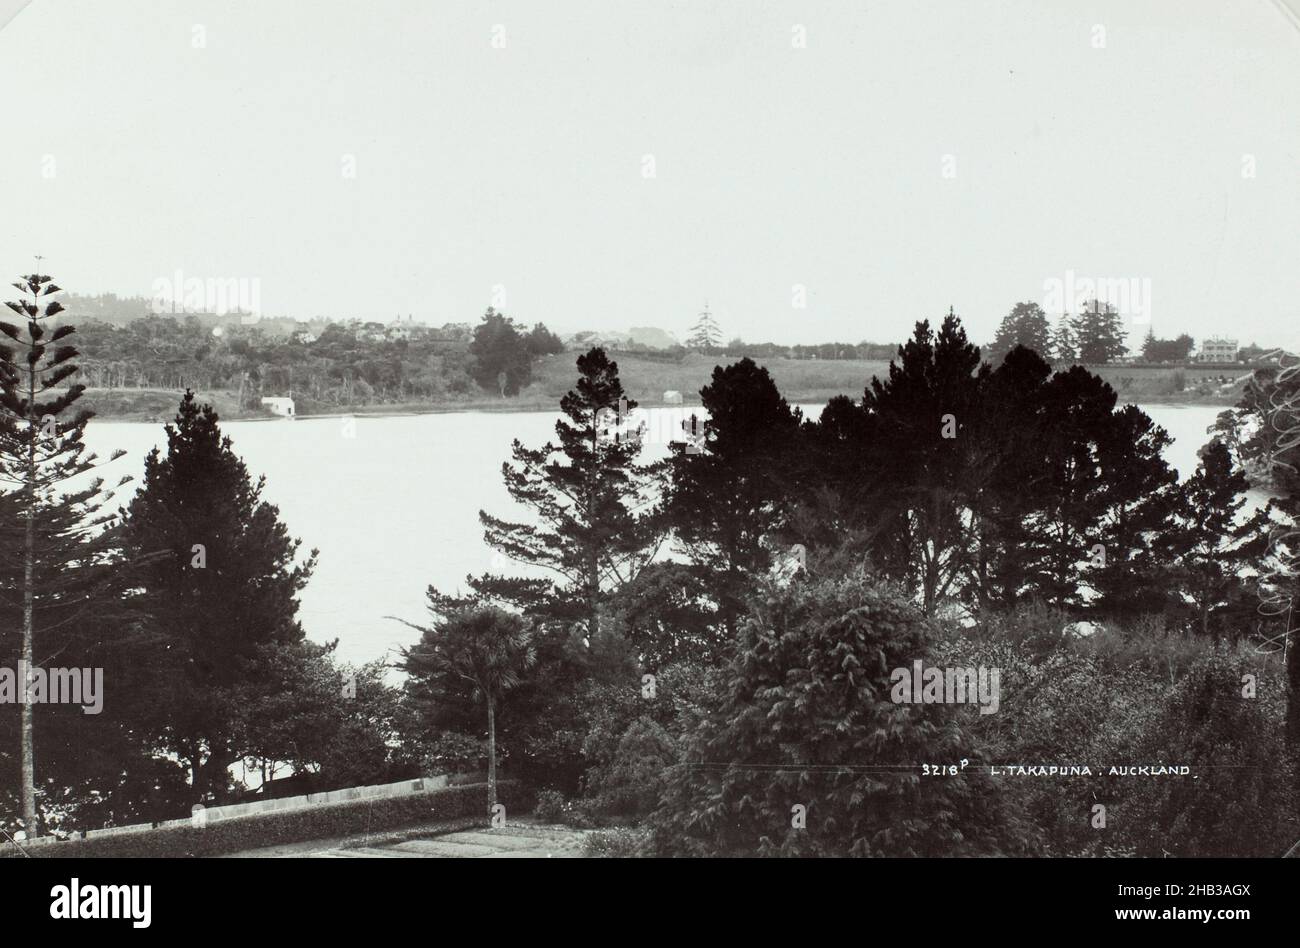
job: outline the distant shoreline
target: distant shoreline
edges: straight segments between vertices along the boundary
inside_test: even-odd
[[[335,419],[349,417],[379,418],[450,414],[556,414],[559,410],[558,402],[548,406],[529,400],[523,403],[481,404],[463,404],[447,403],[428,406],[394,405],[359,406],[351,409],[322,412],[300,413],[293,419],[261,412],[218,411],[223,421],[256,422],[277,422],[293,420]],[[1120,393],[1120,404],[1157,405],[1168,407],[1186,407],[1230,409],[1236,406],[1238,397],[1219,398],[1142,395],[1130,398]],[[171,416],[160,418],[138,411],[114,413],[96,409],[95,421],[108,423],[170,423]],[[834,395],[816,393],[805,395],[797,394],[785,398],[792,405],[826,404]],[[701,408],[700,402],[696,400],[678,405],[667,404],[660,401],[640,401],[640,406],[647,408]],[[202,401],[204,393],[200,392],[199,397]]]
[[[450,399],[385,403],[349,407],[323,404],[301,395],[295,396],[298,417],[385,416],[479,412],[556,412],[563,394],[573,386],[576,370],[569,358],[549,358],[536,364],[532,383],[518,396],[503,400],[486,393],[466,393]],[[1223,392],[1219,378],[1240,379],[1245,369],[1228,370],[1221,367],[1104,365],[1086,367],[1113,386],[1122,402],[1138,404],[1178,404],[1231,407],[1240,399],[1241,385],[1233,383]],[[822,404],[841,393],[858,400],[872,377],[886,375],[889,362],[877,360],[804,360],[775,358],[755,360],[768,369],[777,387],[790,404]],[[718,358],[693,353],[678,362],[662,362],[626,353],[615,353],[625,391],[646,407],[664,406],[664,393],[679,392],[685,405],[699,405],[699,391],[709,383]],[[182,392],[163,389],[87,389],[85,402],[101,419],[160,423],[173,417]],[[199,399],[211,403],[221,417],[228,420],[272,420],[270,413],[237,409],[238,393],[230,389],[198,389]]]

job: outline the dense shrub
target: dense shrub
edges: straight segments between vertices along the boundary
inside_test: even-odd
[[[646,844],[647,834],[644,829],[625,827],[590,831],[584,841],[584,854],[589,857],[604,858],[625,858],[638,856]]]
[[[1022,647],[1027,653],[1040,656],[1057,650],[1071,637],[1067,629],[1075,619],[1067,610],[1033,599],[1020,602],[1006,611],[992,610],[980,615],[979,620],[973,627],[960,633],[961,640],[994,641]]]
[[[994,667],[1000,669],[1000,708],[997,714],[981,715],[971,707],[955,712],[986,749],[989,763],[1058,766],[1132,762],[1131,746],[1157,708],[1168,684],[1141,667],[1113,667],[1066,641],[1053,651],[1036,656],[1027,645],[998,639],[944,644],[937,651],[940,664]],[[995,779],[996,792],[1025,812],[1041,832],[1045,855],[1078,855],[1103,842],[1089,822],[1094,804],[1111,802],[1099,797],[1096,777],[1001,777]]]
[[[605,822],[595,810],[591,801],[583,799],[566,800],[563,805],[559,822],[577,829],[588,829],[600,825]]]
[[[658,804],[668,768],[678,760],[675,741],[664,727],[651,718],[641,717],[631,723],[620,738],[612,758],[607,765],[594,770],[590,778],[590,790],[595,808],[602,814],[614,816],[641,816],[647,814]]]
[[[561,821],[564,812],[565,796],[557,790],[541,790],[537,795],[537,801],[534,812],[535,816],[544,823],[557,823]]]
[[[671,768],[662,805],[651,815],[650,849],[655,853],[693,855],[985,855],[1027,852],[1033,847],[1033,830],[980,778],[917,776],[920,762],[980,762],[974,742],[945,705],[898,705],[891,700],[890,673],[927,657],[936,630],[899,593],[854,577],[770,588],[742,628],[735,654],[726,671],[721,700],[687,739],[683,762]],[[806,807],[806,827],[793,826],[792,807]]]
[[[422,773],[428,776],[463,773],[481,772],[486,770],[487,753],[485,742],[478,737],[456,732],[444,731],[429,745],[421,766]]]
[[[1200,661],[1168,694],[1151,724],[1140,736],[1134,756],[1138,762],[1161,762],[1190,766],[1192,778],[1112,778],[1115,801],[1108,823],[1118,843],[1140,856],[1279,856],[1300,836],[1300,812],[1295,763],[1284,734],[1285,678],[1276,666],[1267,670],[1244,654],[1218,649]],[[1254,675],[1254,696],[1245,696],[1245,675]]]
[[[981,716],[969,708],[961,712],[996,764],[1088,765],[1091,776],[997,780],[998,792],[1015,801],[1042,831],[1047,855],[1277,855],[1300,836],[1294,762],[1284,740],[1285,682],[1280,666],[1244,647],[1215,646],[1210,640],[1169,632],[1161,621],[1139,621],[1128,629],[1108,626],[1084,640],[1037,634],[1023,623],[1033,611],[1001,617],[993,630],[985,628],[952,634],[936,650],[943,663],[1000,667],[1002,702],[998,714]],[[1189,766],[1189,775],[1110,775],[1110,767]],[[1242,675],[1255,675],[1256,697],[1243,698]],[[1106,827],[1093,826],[1094,806],[1106,807]]]

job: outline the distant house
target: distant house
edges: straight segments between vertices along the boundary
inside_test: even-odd
[[[671,390],[663,392],[663,403],[666,405],[679,405],[683,404],[683,397],[681,391]]]
[[[1203,363],[1237,363],[1239,349],[1238,340],[1217,337],[1203,340],[1197,360]]]
[[[377,322],[369,321],[356,326],[354,330],[354,337],[356,341],[366,341],[381,342],[386,340],[386,328],[381,324]]]
[[[260,400],[263,407],[268,408],[273,414],[284,417],[291,418],[295,418],[295,406],[292,398],[284,397],[264,397]]]
[[[317,336],[306,328],[296,328],[289,337],[291,342],[300,343],[306,345],[312,344],[317,340]]]
[[[409,340],[418,335],[423,335],[427,333],[428,327],[422,322],[415,321],[409,313],[405,318],[399,316],[387,326],[385,333],[386,338],[390,341],[403,340]]]

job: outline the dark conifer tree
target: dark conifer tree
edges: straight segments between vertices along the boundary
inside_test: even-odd
[[[1094,300],[1085,306],[1083,312],[1074,320],[1073,327],[1077,342],[1079,360],[1086,364],[1108,364],[1121,358],[1126,352],[1125,338],[1126,334],[1121,316],[1112,304]]]
[[[1042,488],[1033,511],[1025,518],[1022,560],[1028,591],[1056,605],[1066,607],[1079,606],[1083,572],[1091,548],[1101,541],[1098,526],[1104,513],[1102,473],[1096,434],[1104,429],[1115,403],[1115,394],[1106,383],[1079,365],[1054,375],[1043,388],[1041,422],[1036,432],[1037,449],[1029,463],[1043,470]]]
[[[1078,357],[1078,346],[1071,319],[1068,315],[1063,314],[1059,320],[1057,326],[1052,335],[1052,360],[1057,363],[1072,364]]]
[[[1102,489],[1098,498],[1103,512],[1090,558],[1087,582],[1101,597],[1095,608],[1110,620],[1127,623],[1143,614],[1161,611],[1166,596],[1159,558],[1152,543],[1169,528],[1170,507],[1167,495],[1176,487],[1177,475],[1165,461],[1165,452],[1173,440],[1136,405],[1128,404],[1112,410],[1095,434]],[[1098,543],[1104,548],[1104,558],[1095,553]]]
[[[722,341],[722,335],[716,321],[707,308],[700,313],[697,322],[693,327],[686,343],[687,347],[707,352],[711,352],[719,347]]]
[[[876,487],[872,466],[875,462],[870,434],[871,421],[859,402],[840,394],[831,398],[815,421],[806,422],[802,434],[797,474],[801,492],[801,505],[793,517],[798,540],[808,545],[830,548],[843,543],[856,526],[870,521],[870,495]]]
[[[980,449],[969,435],[980,412],[979,392],[989,369],[981,366],[979,349],[969,342],[959,320],[951,311],[936,334],[925,321],[917,323],[913,338],[902,346],[885,379],[873,378],[862,400],[866,419],[862,432],[868,439],[874,488],[869,503],[877,540],[873,545],[876,566],[915,589],[928,616],[933,614],[940,602],[956,591],[968,565],[972,522],[963,509],[965,501],[978,489],[971,479],[982,481],[988,470],[971,463],[971,451]]]
[[[666,512],[674,534],[718,604],[718,620],[730,631],[743,610],[741,595],[753,576],[768,571],[777,545],[776,534],[795,499],[792,477],[793,459],[797,450],[801,415],[782,398],[766,369],[745,358],[738,363],[714,369],[711,383],[699,391],[707,416],[701,453],[686,450],[685,445],[675,444],[671,464],[671,488]]]
[[[480,323],[476,328],[468,350],[472,359],[471,374],[483,389],[498,392],[502,398],[515,395],[531,381],[530,338],[519,332],[513,320],[489,307]]]
[[[1154,362],[1159,361],[1158,357],[1160,353],[1160,342],[1154,334],[1154,330],[1149,328],[1143,342],[1142,350],[1142,356],[1145,361],[1150,362]]]
[[[601,610],[611,593],[634,579],[651,560],[663,537],[652,480],[657,474],[651,466],[636,463],[642,448],[640,428],[630,418],[638,403],[626,397],[615,363],[598,346],[578,358],[579,383],[560,400],[563,417],[556,422],[557,441],[533,450],[514,440],[511,461],[503,464],[503,475],[509,495],[533,514],[531,523],[511,522],[480,511],[486,542],[514,561],[547,569],[559,582],[485,576],[469,580],[474,596],[583,621],[591,639],[599,632]],[[431,602],[446,598],[432,590]],[[464,604],[463,600],[444,599],[450,605]]]
[[[970,463],[978,466],[985,476],[971,481],[979,490],[968,498],[975,522],[967,602],[978,610],[1014,605],[1029,587],[1033,547],[1029,521],[1042,507],[1048,483],[1047,470],[1041,447],[1041,433],[1045,423],[1045,387],[1052,370],[1040,352],[1016,345],[982,386],[981,409],[970,429]]]
[[[1027,301],[1017,303],[1002,321],[993,342],[984,353],[984,360],[996,368],[1013,348],[1021,346],[1036,352],[1045,358],[1050,358],[1052,350],[1052,332],[1045,313],[1036,302]]]
[[[1019,514],[1011,576],[1020,594],[1038,596],[1060,607],[1096,609],[1112,618],[1130,618],[1137,613],[1162,609],[1160,582],[1151,543],[1169,516],[1165,491],[1177,479],[1161,455],[1170,438],[1134,405],[1116,409],[1117,395],[1104,381],[1078,365],[1047,380],[1035,402],[1033,427],[1017,448],[1016,472],[1004,482],[1003,493],[1012,497]],[[1088,588],[1101,596],[1087,596]]]
[[[560,338],[542,323],[538,321],[526,338],[527,349],[530,356],[543,356],[559,354],[564,351],[564,344]]]
[[[148,669],[135,688],[140,723],[162,750],[177,755],[188,766],[195,801],[225,793],[228,767],[245,756],[235,700],[245,700],[264,678],[265,649],[297,646],[305,636],[297,617],[297,595],[311,576],[317,552],[298,562],[300,542],[290,538],[276,508],[261,498],[265,478],[254,481],[218,426],[218,414],[186,392],[173,423],[166,426],[167,454],[155,448],[146,459],[143,487],[125,511],[124,536],[128,551],[137,558],[153,557],[137,578],[137,604],[149,617],[154,638],[140,659]]]
[[[1243,571],[1257,571],[1268,546],[1269,513],[1263,509],[1248,517],[1241,516],[1249,483],[1243,471],[1234,467],[1229,451],[1221,441],[1211,441],[1202,452],[1201,465],[1174,493],[1174,520],[1158,537],[1159,550],[1167,564],[1166,572],[1178,594],[1175,609],[1193,622],[1199,632],[1220,637],[1227,633],[1248,631],[1258,600],[1250,584],[1243,581]]]
[[[76,348],[64,341],[76,331],[67,323],[47,334],[46,323],[64,309],[58,301],[41,302],[61,290],[48,275],[32,274],[13,284],[25,296],[5,305],[20,318],[20,323],[0,322],[6,342],[0,346],[0,482],[14,490],[0,506],[0,566],[5,582],[0,608],[21,632],[20,660],[28,670],[67,648],[71,640],[111,614],[116,536],[111,527],[112,515],[104,509],[112,497],[99,478],[88,479],[99,459],[84,446],[83,435],[92,412],[74,408],[86,387],[71,381],[77,372]],[[34,703],[23,700],[20,712],[22,822],[30,836],[40,832],[37,809]]]

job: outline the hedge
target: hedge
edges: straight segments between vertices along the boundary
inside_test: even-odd
[[[187,823],[124,834],[79,838],[24,848],[33,858],[130,857],[194,857],[211,856],[277,845],[399,829],[416,823],[473,818],[487,822],[485,783],[419,791],[401,796],[346,801],[223,819],[200,828]],[[498,781],[498,796],[509,812],[526,813],[531,805],[530,795],[511,781]],[[4,846],[3,857],[23,858],[12,846]]]

